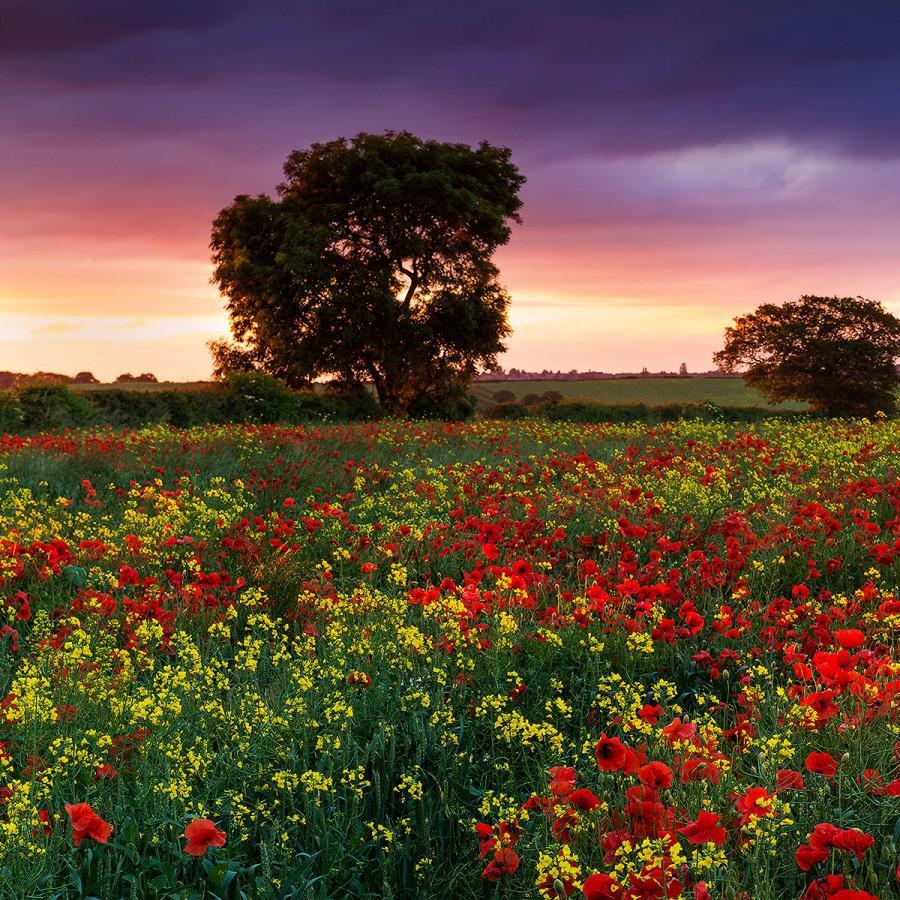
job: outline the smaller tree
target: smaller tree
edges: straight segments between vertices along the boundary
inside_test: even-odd
[[[900,382],[896,365],[900,352],[900,321],[876,301],[860,297],[823,297],[804,295],[798,300],[781,305],[765,304],[752,313],[736,318],[734,325],[725,330],[725,347],[714,356],[715,363],[724,372],[743,371],[744,382],[757,389],[772,403],[788,400],[808,401],[814,409],[833,415],[871,415],[879,411],[892,412],[896,406],[896,392]]]

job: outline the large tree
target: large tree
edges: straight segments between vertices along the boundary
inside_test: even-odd
[[[780,305],[764,304],[752,313],[735,319],[735,324],[726,330],[724,348],[714,355],[715,362],[724,371],[744,370],[745,383],[761,391],[772,403],[788,400],[808,401],[813,408],[834,415],[871,415],[879,411],[892,412],[896,404],[896,393],[900,380],[896,366],[900,351],[900,321],[878,302],[860,297],[824,297],[803,295],[799,300]]]
[[[463,385],[481,368],[492,368],[510,330],[507,321],[508,295],[500,284],[492,253],[510,238],[510,223],[519,221],[519,190],[524,182],[505,148],[425,141],[405,132],[340,139],[291,153],[276,197],[240,195],[215,218],[212,231],[213,279],[226,298],[233,341],[211,344],[218,370],[258,368],[298,385],[326,375],[346,382],[372,381],[383,406],[392,413],[404,413],[421,400]]]

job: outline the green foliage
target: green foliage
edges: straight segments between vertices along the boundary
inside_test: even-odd
[[[235,372],[226,377],[217,393],[223,421],[260,423],[291,422],[296,419],[297,405],[294,394],[281,380],[261,372]]]
[[[151,424],[170,421],[169,409],[162,394],[154,392],[112,390],[92,391],[86,398],[93,408],[93,419],[102,424],[124,428],[137,427],[144,424]]]
[[[17,400],[22,416],[22,427],[27,430],[59,430],[76,427],[89,423],[92,418],[93,408],[90,403],[84,396],[62,384],[46,383],[25,386],[17,391]]]
[[[215,281],[226,298],[234,343],[216,342],[212,346],[217,373],[254,368],[276,375],[297,388],[325,374],[349,381],[371,380],[382,406],[391,413],[406,413],[426,395],[444,393],[447,384],[468,381],[480,367],[493,367],[509,330],[507,319],[508,296],[499,283],[491,255],[510,238],[510,221],[518,221],[518,192],[524,180],[510,160],[510,151],[483,143],[475,150],[467,145],[424,141],[408,133],[362,134],[291,153],[284,167],[285,180],[278,188],[278,198],[241,195],[214,220],[211,239]]]
[[[539,415],[551,421],[589,423],[614,422],[619,423],[646,421],[650,418],[651,408],[644,404],[605,405],[579,401],[571,401],[560,403],[552,403],[539,408]]]
[[[412,418],[423,419],[457,421],[470,420],[474,415],[476,407],[476,401],[467,384],[449,383],[444,385],[439,389],[417,397],[409,404],[408,413]]]
[[[21,409],[16,396],[12,391],[0,391],[0,433],[15,433],[21,428],[23,417]]]
[[[747,384],[758,389],[773,402],[792,399],[809,401],[814,408],[835,415],[871,415],[877,412],[892,413],[896,406],[896,393],[900,380],[895,364],[900,354],[900,321],[877,302],[861,297],[823,297],[804,295],[799,300],[781,305],[765,304],[752,313],[735,319],[735,324],[727,329],[725,347],[715,355],[715,361],[725,372],[745,368],[744,378]]]
[[[335,417],[345,419],[349,421],[366,421],[379,419],[384,416],[384,411],[380,405],[374,393],[364,385],[358,382],[332,381],[327,386],[323,396],[330,399],[336,406]]]
[[[291,390],[277,379],[259,372],[232,374],[221,383],[199,390],[144,391],[108,389],[80,393],[61,385],[38,385],[0,393],[0,433],[49,431],[92,425],[131,428],[163,423],[182,428],[198,425],[250,422],[260,424],[302,424],[328,421],[333,422],[365,421],[382,418],[383,412],[372,393],[364,388],[331,387],[321,392]]]
[[[713,404],[684,404],[672,403],[656,406],[639,403],[635,404],[606,404],[587,401],[567,400],[569,401],[532,404],[527,406],[523,403],[504,403],[489,408],[485,413],[486,418],[499,419],[515,419],[532,418],[560,422],[589,424],[610,423],[621,424],[645,422],[650,423],[660,423],[691,419],[714,422],[758,422],[774,418],[782,418],[787,421],[811,417],[809,412],[790,410],[774,410],[758,407],[720,407]]]
[[[529,417],[533,412],[520,403],[516,402],[504,402],[490,408],[486,414],[488,418],[511,420],[523,419]]]

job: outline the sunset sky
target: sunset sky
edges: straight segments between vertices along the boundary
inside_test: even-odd
[[[708,368],[730,318],[763,302],[791,300],[803,293],[869,295],[900,314],[900,5],[894,2],[715,0],[696,2],[482,0],[475,2],[143,0],[5,0],[0,27],[0,370],[92,371],[104,380],[126,370],[181,381],[209,376],[207,341],[228,331],[221,300],[209,282],[209,222],[238,193],[273,192],[289,150],[362,131],[410,130],[426,138],[507,145],[527,179],[522,222],[498,257],[503,280],[511,293],[513,334],[503,365],[542,369]]]

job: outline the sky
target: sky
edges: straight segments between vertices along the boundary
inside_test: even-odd
[[[239,193],[272,193],[290,150],[364,131],[410,130],[424,138],[508,146],[524,176],[522,221],[497,257],[514,331],[501,363],[526,369],[672,370],[685,361],[693,372],[708,369],[730,319],[765,302],[785,302],[806,293],[869,296],[900,315],[900,9],[894,0],[664,0],[477,0],[399,0],[242,0],[0,0],[0,370],[92,371],[104,381],[124,371],[151,371],[168,380],[203,379],[211,369],[205,341],[228,333],[222,301],[210,282],[209,235],[211,219]]]

